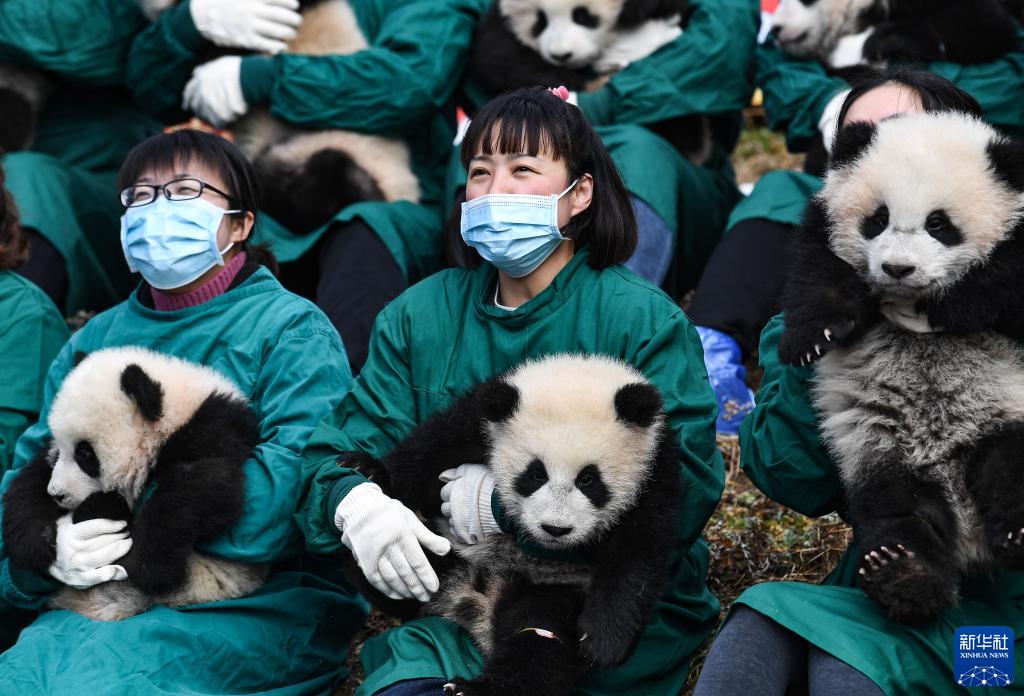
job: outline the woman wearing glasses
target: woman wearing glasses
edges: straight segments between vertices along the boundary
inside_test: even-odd
[[[247,396],[260,422],[261,442],[245,465],[246,503],[242,519],[230,533],[205,545],[203,551],[233,560],[274,564],[265,585],[250,597],[173,610],[162,606],[120,622],[95,622],[64,610],[40,613],[0,659],[0,684],[18,685],[23,693],[66,693],[115,684],[117,693],[321,693],[344,675],[340,657],[366,614],[360,604],[329,578],[310,572],[308,560],[300,561],[303,546],[292,516],[299,496],[300,451],[319,419],[333,408],[351,385],[350,371],[337,333],[317,307],[283,289],[272,273],[273,259],[248,243],[258,203],[251,166],[231,143],[201,132],[181,131],[148,139],[132,151],[121,169],[121,243],[129,266],[145,280],[127,300],[96,316],[64,346],[48,372],[40,421],[18,440],[14,465],[0,488],[10,485],[10,475],[46,446],[48,406],[71,366],[73,353],[133,343],[209,366],[232,380]],[[0,548],[0,607],[41,610],[58,582],[14,566]],[[117,560],[115,552],[105,538],[80,539],[86,533],[69,524],[56,538],[58,548],[73,538],[99,549],[80,567],[61,570],[102,576]]]

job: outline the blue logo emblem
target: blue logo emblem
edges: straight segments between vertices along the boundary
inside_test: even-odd
[[[1014,676],[1014,631],[1008,627],[1002,626],[965,626],[957,629],[954,639],[954,676],[957,684],[965,687],[986,686],[1007,686],[1012,684]]]

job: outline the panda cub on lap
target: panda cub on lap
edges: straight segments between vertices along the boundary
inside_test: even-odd
[[[875,125],[856,123],[840,131],[823,188],[812,202],[794,242],[791,271],[783,295],[785,330],[778,349],[782,361],[802,365],[819,359],[811,391],[824,439],[837,463],[845,491],[844,514],[864,555],[859,572],[862,589],[893,619],[911,623],[929,619],[957,603],[961,578],[996,567],[1024,569],[1024,463],[1024,329],[1024,284],[1024,148],[970,115],[950,113],[901,116]]]
[[[53,401],[47,420],[53,443],[16,475],[3,497],[3,542],[12,563],[46,576],[55,561],[58,525],[102,518],[128,521],[132,545],[128,554],[114,562],[126,569],[127,580],[106,582],[84,590],[65,586],[54,595],[50,606],[74,611],[96,620],[119,620],[142,612],[157,603],[173,607],[245,596],[261,586],[267,567],[220,559],[194,550],[194,545],[227,533],[242,515],[244,478],[242,466],[259,440],[258,424],[242,393],[228,380],[212,369],[140,348],[123,347],[76,355],[76,367],[67,375]]]
[[[640,372],[612,358],[555,355],[520,366],[473,389],[447,409],[423,422],[381,462],[356,453],[344,457],[408,507],[440,521],[440,473],[463,462],[485,462],[495,474],[495,494],[516,532],[488,536],[481,544],[463,545],[439,522],[454,548],[446,557],[430,556],[442,586],[427,605],[395,603],[372,589],[353,565],[355,578],[375,603],[394,613],[447,616],[467,630],[486,658],[483,674],[471,681],[457,680],[446,687],[446,693],[473,695],[572,694],[578,677],[589,668],[606,669],[627,659],[669,577],[679,515],[680,457],[678,435],[666,420],[659,392]]]

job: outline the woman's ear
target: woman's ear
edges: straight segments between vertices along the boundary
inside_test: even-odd
[[[240,243],[246,241],[251,234],[255,221],[255,214],[251,211],[245,211],[245,212],[232,215],[230,218],[230,236],[229,240],[234,243]]]
[[[593,190],[594,182],[591,174],[587,173],[581,175],[576,185],[569,194],[571,203],[570,214],[574,217],[588,208],[591,204],[593,196]]]

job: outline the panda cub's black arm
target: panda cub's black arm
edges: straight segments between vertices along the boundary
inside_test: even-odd
[[[824,203],[816,197],[809,205],[802,225],[795,233],[789,249],[790,263],[781,299],[785,329],[778,348],[779,357],[784,363],[797,364],[812,362],[836,345],[852,340],[877,319],[877,302],[871,297],[867,286],[848,263],[835,255],[828,243],[828,222]]]
[[[185,579],[187,561],[195,544],[226,533],[241,517],[244,500],[244,479],[242,467],[259,441],[259,429],[255,416],[245,403],[235,398],[214,393],[197,409],[188,423],[170,437],[161,449],[154,474],[157,484],[152,496],[137,510],[130,530],[133,543],[131,551],[118,563],[126,569],[130,581],[145,592],[155,594],[168,591],[180,585]]]
[[[605,669],[621,663],[628,657],[649,620],[655,604],[662,595],[671,572],[673,555],[677,548],[681,478],[680,467],[681,455],[674,430],[667,427],[663,433],[655,468],[635,507],[628,511],[596,551],[599,561],[586,596],[578,625],[580,635],[587,637],[579,643],[582,656],[594,668]]]
[[[42,449],[32,461],[16,475],[3,497],[3,543],[10,560],[16,565],[43,575],[49,575],[49,568],[55,560],[56,522],[65,512],[46,491],[52,472],[48,459],[48,447]]]

